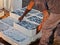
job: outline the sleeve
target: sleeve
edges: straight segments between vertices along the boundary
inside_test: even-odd
[[[46,0],[34,0],[35,4],[35,6],[36,6],[38,10],[42,11],[47,9],[46,6]]]

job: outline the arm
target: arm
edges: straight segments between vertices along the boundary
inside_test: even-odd
[[[33,8],[34,4],[34,0],[31,0],[26,9],[22,16],[20,17],[19,18],[20,22],[24,17],[24,15],[25,17],[27,13]]]
[[[40,32],[41,29],[41,30],[45,22],[48,19],[49,16],[49,10],[48,7],[47,7],[48,5],[47,5],[47,1],[44,0],[35,0],[35,4],[37,7],[43,13],[43,19],[42,22],[40,23],[40,25],[37,26],[37,30],[36,30],[36,33]],[[47,5],[47,6],[46,6]]]
[[[49,15],[49,14],[48,10],[44,10],[42,11],[44,16],[42,22],[41,23],[37,28],[37,32],[35,33],[37,33],[41,30],[43,25],[44,25],[44,22],[48,19]]]

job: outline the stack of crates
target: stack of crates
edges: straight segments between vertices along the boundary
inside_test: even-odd
[[[19,9],[12,11],[14,12],[11,12],[9,17],[5,19],[2,19],[1,22],[2,22],[10,27],[10,28],[4,30],[6,31],[1,31],[0,33],[1,35],[0,36],[10,43],[10,44],[15,45],[27,45],[32,41],[36,40],[36,39],[41,37],[41,33],[40,31],[37,35],[36,32],[36,28],[41,22],[43,18],[42,12],[36,11],[38,10],[33,9],[27,14],[21,22],[18,21],[18,17],[19,19],[20,15],[21,17],[24,12],[26,8],[22,8],[20,11]],[[7,27],[6,25],[5,27]]]
[[[24,33],[25,34],[28,36],[32,37],[32,36],[35,36],[36,35],[36,28],[41,22],[43,18],[43,15],[42,12],[38,11],[38,10],[32,9],[24,18],[21,22],[14,23],[14,27],[19,30],[20,30],[20,32]],[[16,12],[16,14],[18,14],[19,16],[22,16],[23,13],[23,14],[26,8],[26,7],[21,9],[21,10],[15,10],[15,12],[12,13],[15,13]],[[20,29],[21,29],[21,30]]]

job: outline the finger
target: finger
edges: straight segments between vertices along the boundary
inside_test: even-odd
[[[20,18],[19,20],[18,18],[19,22],[21,22]]]

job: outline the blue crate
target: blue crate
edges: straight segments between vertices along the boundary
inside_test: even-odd
[[[9,28],[9,26],[1,22],[0,23],[0,31],[8,30]]]
[[[3,31],[4,36],[5,35],[11,39],[12,39],[18,42],[22,42],[27,39],[30,38],[19,31],[14,29],[10,29],[10,30]]]

